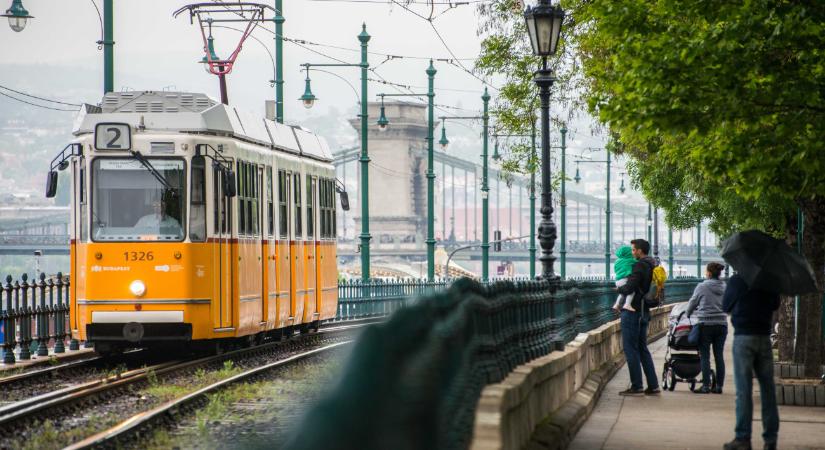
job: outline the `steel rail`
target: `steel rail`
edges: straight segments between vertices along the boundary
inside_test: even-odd
[[[0,377],[0,387],[5,387],[11,384],[22,384],[40,378],[44,378],[55,377],[57,373],[75,370],[98,363],[112,362],[105,357],[90,353],[87,358],[68,362],[48,367],[27,371],[20,373],[3,377]],[[144,351],[143,349],[137,349],[118,355],[122,360],[125,357],[133,357],[137,354]]]

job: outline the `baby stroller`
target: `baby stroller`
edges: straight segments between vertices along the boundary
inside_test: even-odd
[[[678,381],[689,383],[690,390],[694,391],[698,382],[703,384],[703,380],[696,380],[701,373],[701,361],[697,345],[688,344],[688,335],[694,326],[685,313],[687,308],[686,302],[675,306],[669,315],[668,332],[667,338],[668,342],[662,376],[662,389],[673,391]],[[711,369],[711,389],[716,387],[715,372]],[[671,353],[671,350],[685,352],[687,353]]]

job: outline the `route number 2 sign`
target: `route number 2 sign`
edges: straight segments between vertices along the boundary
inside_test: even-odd
[[[98,123],[95,128],[95,148],[98,150],[131,150],[131,129],[129,124],[123,123]]]

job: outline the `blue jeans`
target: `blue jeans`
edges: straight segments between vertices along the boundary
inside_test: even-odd
[[[750,440],[751,436],[753,409],[752,386],[754,373],[759,383],[761,398],[761,411],[763,430],[763,441],[768,444],[777,442],[779,425],[779,418],[773,374],[773,357],[769,335],[735,335],[733,346],[734,372],[736,388],[736,419],[735,434],[737,439]]]
[[[631,381],[631,389],[643,389],[642,372],[643,370],[649,389],[658,389],[659,384],[652,357],[647,346],[647,335],[650,318],[649,312],[643,312],[622,310],[620,322],[623,346]]]
[[[725,375],[725,365],[724,361],[723,350],[727,335],[727,325],[702,325],[701,333],[699,343],[699,349],[701,360],[701,367],[704,387],[711,388],[710,370],[710,351],[712,346],[716,372],[716,381],[717,387],[721,389],[723,387]]]

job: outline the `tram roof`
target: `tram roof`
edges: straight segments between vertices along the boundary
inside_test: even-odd
[[[298,126],[285,125],[216,101],[204,94],[166,91],[126,91],[105,93],[100,107],[89,106],[82,108],[72,133],[76,136],[93,132],[97,123],[106,122],[128,123],[135,129],[143,128],[147,130],[229,136],[277,149],[306,156],[325,161],[332,161],[332,154],[326,139]]]

